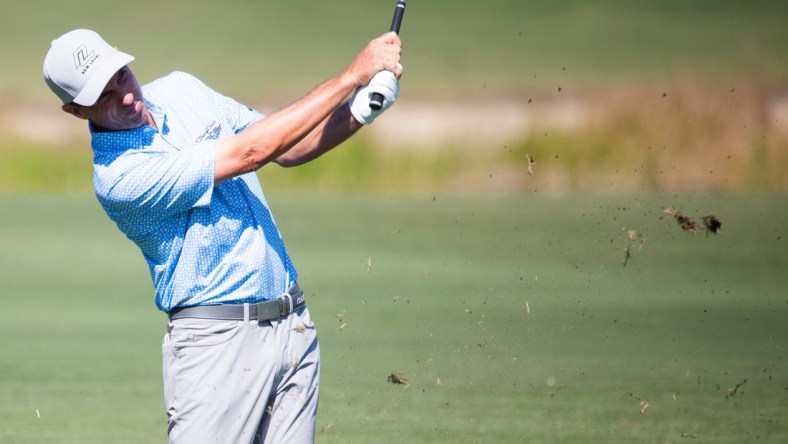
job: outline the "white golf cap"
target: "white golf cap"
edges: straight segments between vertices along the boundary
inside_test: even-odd
[[[53,41],[44,61],[43,72],[45,80],[50,89],[65,103],[75,103],[86,106],[91,106],[95,103],[109,81],[117,71],[134,60],[134,57],[118,50],[109,45],[94,31],[83,29],[78,29],[69,32]]]

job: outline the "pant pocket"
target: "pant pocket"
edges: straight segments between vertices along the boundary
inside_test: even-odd
[[[165,339],[172,350],[177,352],[186,348],[195,347],[209,347],[219,345],[228,342],[237,335],[241,328],[243,323],[239,321],[221,321],[189,319],[179,319],[171,322],[168,336]]]

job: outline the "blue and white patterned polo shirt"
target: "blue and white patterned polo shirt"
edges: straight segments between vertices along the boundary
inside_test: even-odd
[[[94,156],[94,188],[100,204],[122,232],[140,248],[148,264],[156,291],[155,301],[158,308],[166,312],[176,307],[185,306],[253,302],[275,299],[297,281],[297,273],[290,260],[255,173],[250,173],[226,180],[214,187],[215,140],[233,135],[265,116],[217,93],[192,76],[175,72],[142,87],[144,99],[159,129],[148,126],[126,131],[100,132],[91,131]]]

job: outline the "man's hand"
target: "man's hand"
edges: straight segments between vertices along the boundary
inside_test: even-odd
[[[373,40],[362,50],[348,67],[345,72],[357,82],[358,87],[349,103],[351,113],[356,120],[365,125],[371,124],[375,118],[391,106],[397,98],[399,91],[398,79],[401,77],[403,69],[400,63],[401,47],[401,40],[395,32],[388,32]],[[369,107],[369,103],[374,92],[382,95],[384,99],[382,108],[376,110]]]
[[[399,64],[401,52],[401,41],[398,35],[393,32],[388,32],[377,38],[370,41],[367,45],[356,57],[345,70],[345,74],[350,77],[357,87],[365,86],[369,84],[373,76],[382,71],[391,71],[398,80],[402,74],[402,66]]]
[[[361,124],[368,125],[372,123],[376,117],[392,106],[398,97],[399,89],[398,81],[394,74],[390,71],[381,71],[374,76],[367,86],[363,86],[357,90],[349,102],[350,111],[354,118]],[[382,107],[373,110],[370,106],[370,100],[373,93],[381,94],[383,98]]]

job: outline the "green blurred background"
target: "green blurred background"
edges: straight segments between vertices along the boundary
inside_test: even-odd
[[[428,193],[436,189],[457,192],[610,190],[639,188],[649,191],[678,189],[749,190],[784,190],[787,186],[788,99],[785,95],[788,78],[788,4],[779,1],[673,0],[585,1],[459,0],[450,2],[416,1],[409,5],[403,28],[405,73],[399,105],[342,150],[295,173],[271,169],[269,187],[290,189]],[[58,104],[41,79],[41,61],[51,40],[76,26],[96,29],[111,43],[138,57],[132,66],[141,84],[175,70],[190,71],[218,90],[268,113],[286,105],[326,78],[340,71],[366,42],[389,28],[392,1],[142,1],[134,3],[106,1],[0,2],[0,45],[5,59],[0,89],[3,98],[0,190],[89,190],[89,166],[84,126],[58,110]],[[526,175],[527,158],[535,159],[538,174]]]
[[[301,277],[321,338],[323,365],[318,442],[464,443],[511,442],[785,442],[788,380],[785,360],[788,251],[783,233],[788,221],[788,8],[786,1],[640,0],[620,1],[410,0],[402,27],[404,75],[399,103],[343,147],[296,170],[268,166],[258,172]],[[174,70],[189,71],[217,90],[270,113],[343,68],[367,41],[388,29],[394,0],[303,1],[0,1],[0,48],[5,60],[0,81],[0,379],[0,443],[153,443],[166,441],[158,343],[164,331],[164,316],[154,310],[149,274],[136,248],[107,220],[91,193],[92,164],[85,124],[66,115],[42,81],[41,62],[51,40],[74,27],[89,27],[137,58],[132,66],[141,84]],[[695,219],[713,213],[723,222],[721,233],[684,233],[664,209],[673,208]],[[386,382],[395,371],[408,379],[409,387]]]
[[[754,77],[777,81],[788,80],[785,21],[788,9],[784,2],[764,0],[744,2],[729,0],[605,0],[589,2],[575,0],[537,1],[493,0],[482,2],[459,0],[450,2],[410,1],[402,31],[407,69],[403,98],[423,94],[455,98],[471,95],[533,94],[535,88],[577,85],[590,86],[650,82],[664,83],[671,76],[689,73],[710,81]],[[78,26],[98,30],[107,40],[139,58],[134,67],[141,82],[173,70],[190,71],[231,95],[252,101],[289,100],[343,67],[366,41],[388,29],[394,2],[361,0],[224,1],[218,2],[176,0],[164,2],[79,1],[69,2],[40,0],[33,2],[2,2],[2,48],[6,59],[1,93],[22,99],[50,99],[38,76],[42,57],[52,39]]]

